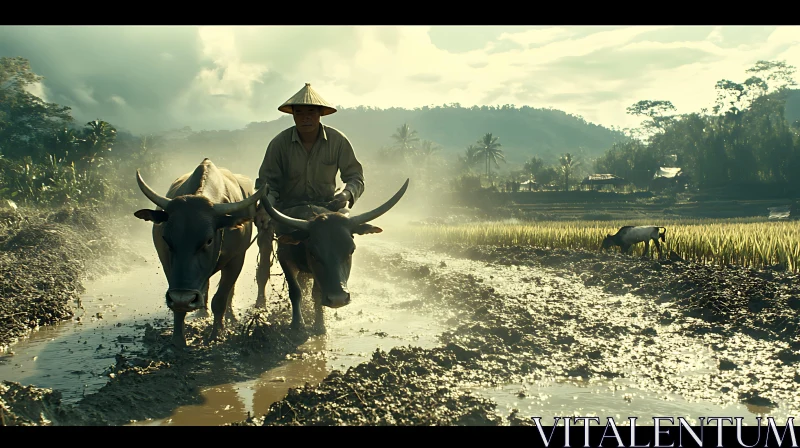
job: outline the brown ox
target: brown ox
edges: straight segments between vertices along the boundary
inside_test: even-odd
[[[233,317],[231,306],[235,283],[242,269],[252,233],[251,221],[255,214],[257,200],[263,195],[265,187],[254,195],[251,179],[215,166],[207,157],[194,171],[181,176],[174,181],[165,196],[159,195],[144,182],[137,169],[137,179],[141,192],[159,208],[138,210],[134,214],[137,218],[153,222],[152,238],[169,285],[166,295],[166,304],[174,313],[173,344],[185,348],[184,321],[187,312],[207,310],[209,278],[221,270],[220,283],[211,303],[214,320],[213,328],[205,343],[213,342],[223,330],[223,315],[226,311],[229,318]]]
[[[266,201],[262,201],[263,206],[275,222],[278,239],[277,258],[287,281],[292,309],[292,330],[300,330],[304,328],[304,322],[300,308],[302,293],[297,278],[298,272],[309,273],[313,278],[312,296],[315,306],[315,323],[312,331],[319,334],[326,333],[322,306],[337,308],[350,304],[350,294],[347,288],[355,246],[354,235],[362,235],[382,232],[382,229],[368,223],[391,209],[401,198],[407,189],[409,182],[408,178],[399,191],[384,204],[368,212],[353,217],[318,206],[308,205],[294,207],[284,210],[285,214],[277,211]]]

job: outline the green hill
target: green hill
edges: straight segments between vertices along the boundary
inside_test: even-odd
[[[503,107],[478,107],[466,108],[454,106],[426,107],[412,110],[399,108],[379,109],[364,107],[342,108],[334,115],[323,117],[322,122],[341,130],[349,137],[360,157],[369,160],[376,156],[381,148],[393,144],[391,136],[404,123],[408,123],[421,139],[432,140],[442,148],[439,155],[448,160],[453,160],[458,155],[463,155],[467,146],[476,142],[484,133],[491,133],[499,139],[509,165],[521,164],[534,155],[544,158],[549,163],[556,163],[558,157],[565,152],[579,153],[582,147],[588,157],[599,156],[616,141],[624,138],[623,133],[593,124],[559,110],[546,109]],[[259,163],[268,142],[279,132],[294,124],[289,115],[276,120],[251,123],[241,130],[229,131],[207,131],[193,132],[187,128],[166,134],[166,138],[177,138],[187,143],[185,150],[198,154],[210,151],[236,149],[237,153]]]

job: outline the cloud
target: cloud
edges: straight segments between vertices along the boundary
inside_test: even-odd
[[[92,87],[88,87],[84,85],[72,89],[74,96],[78,101],[84,104],[94,105],[98,104],[97,100],[93,97],[93,93],[94,89]]]
[[[46,89],[43,83],[38,82],[27,85],[25,89],[27,92],[40,98],[47,103],[48,99]]]
[[[515,33],[503,33],[499,38],[500,41],[509,41],[514,42],[524,47],[533,47],[548,43],[560,39],[575,36],[576,32],[568,28],[560,27],[552,27],[554,28],[537,29]]]
[[[716,44],[718,44],[722,43],[724,39],[723,36],[722,32],[723,28],[722,26],[716,26],[708,35],[706,39],[708,40],[706,41],[712,42]]]
[[[415,74],[407,77],[408,80],[423,83],[434,83],[439,81],[443,78],[441,75],[433,73],[418,73],[420,74]]]
[[[127,106],[127,101],[126,103],[125,99],[118,95],[111,95],[108,100],[120,106]]]
[[[642,99],[670,99],[682,113],[713,105],[715,82],[723,78],[742,82],[749,75],[744,72],[758,60],[786,59],[789,64],[800,65],[800,28],[793,26],[774,27],[614,26],[503,27],[353,26],[275,26],[143,27],[0,27],[0,54],[28,57],[35,72],[46,77],[41,86],[32,88],[52,101],[70,106],[80,121],[103,117],[119,127],[144,132],[187,126],[197,129],[224,129],[281,117],[276,108],[308,82],[326,99],[338,106],[412,107],[451,103],[550,107],[581,115],[595,123],[625,127],[638,125],[639,118],[627,116],[625,108]]]

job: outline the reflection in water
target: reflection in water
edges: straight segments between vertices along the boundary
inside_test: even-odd
[[[203,390],[202,395],[205,400],[202,404],[185,406],[178,409],[168,418],[130,424],[131,426],[148,425],[200,426],[219,425],[245,420],[248,415],[258,416],[266,413],[272,404],[284,398],[290,388],[302,387],[307,383],[316,384],[322,381],[330,372],[324,354],[327,345],[324,337],[314,337],[299,347],[298,351],[302,353],[301,357],[287,361],[265,373],[259,378],[244,382],[211,387]]]
[[[517,418],[541,417],[542,425],[553,425],[556,417],[599,417],[600,422],[590,421],[591,425],[606,426],[606,418],[613,418],[618,426],[629,425],[628,417],[637,417],[636,425],[649,426],[654,424],[652,417],[683,417],[692,425],[700,425],[699,417],[707,418],[711,416],[744,417],[743,425],[756,425],[756,417],[773,416],[777,422],[786,422],[786,418],[793,415],[783,410],[770,409],[741,404],[720,405],[710,402],[691,402],[673,394],[657,394],[627,387],[617,381],[594,381],[588,382],[556,380],[504,385],[496,388],[480,387],[464,387],[473,394],[496,401],[499,414],[506,418],[516,408],[519,412]]]
[[[364,276],[356,260],[351,281],[353,304],[333,312],[326,310],[327,336],[311,338],[297,350],[304,355],[286,361],[250,381],[218,385],[202,390],[205,403],[177,408],[168,419],[138,422],[133,425],[218,425],[244,420],[248,414],[259,416],[268,411],[271,404],[284,398],[289,389],[319,383],[334,369],[342,370],[369,359],[376,347],[386,351],[401,344],[429,348],[439,345],[438,336],[447,327],[443,322],[455,315],[445,310],[438,316],[396,308],[399,303],[425,299],[411,295],[403,286],[384,283]],[[84,393],[93,393],[108,381],[102,372],[115,362],[114,355],[141,349],[141,324],[164,318],[171,327],[173,317],[162,301],[166,282],[151,245],[143,250],[148,256],[146,265],[132,267],[127,272],[89,283],[83,301],[86,310],[81,323],[69,322],[39,330],[28,339],[12,347],[16,355],[0,357],[0,379],[62,390],[65,402],[76,402]],[[639,424],[646,424],[650,416],[681,416],[734,415],[754,421],[754,414],[765,414],[770,410],[742,405],[732,405],[728,409],[709,403],[688,402],[677,397],[651,394],[628,388],[622,380],[611,383],[577,383],[572,381],[531,383],[505,386],[499,389],[472,389],[497,401],[499,410],[507,415],[513,407],[519,409],[521,418],[540,416],[552,425],[553,416],[576,415],[613,417],[619,421],[626,420],[628,415],[641,416]],[[255,297],[255,265],[257,250],[250,249],[237,287],[234,310],[242,311],[252,305]],[[521,283],[502,278],[504,271],[447,257],[447,266],[479,274],[496,275],[494,285],[499,291],[506,287],[512,294]],[[378,234],[364,239],[360,246],[381,247]],[[701,361],[685,374],[709,373]],[[420,254],[417,259],[430,262],[430,255]],[[103,319],[91,318],[99,312],[103,313]],[[218,275],[211,279],[216,285]]]

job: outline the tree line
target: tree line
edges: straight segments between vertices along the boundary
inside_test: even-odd
[[[759,61],[746,72],[751,75],[742,82],[721,79],[716,85],[717,99],[711,110],[678,115],[670,100],[642,100],[629,107],[627,113],[644,118],[642,123],[596,158],[583,146],[563,147],[555,158],[532,148],[525,163],[508,163],[501,136],[490,129],[479,130],[461,154],[443,157],[443,144],[422,136],[405,121],[390,137],[391,143],[375,151],[376,163],[409,172],[424,190],[478,188],[495,188],[507,181],[535,181],[537,185],[571,189],[588,173],[609,173],[624,178],[637,187],[646,188],[659,166],[679,166],[695,186],[707,188],[741,185],[769,185],[800,192],[800,178],[792,175],[800,169],[800,121],[788,122],[786,115],[787,101],[800,99],[794,78],[795,68],[784,61]],[[99,119],[81,124],[75,123],[69,107],[46,102],[30,92],[30,87],[45,78],[32,72],[27,59],[0,57],[0,197],[25,202],[55,203],[116,201],[121,206],[139,196],[132,174],[139,167],[147,178],[158,176],[166,148],[200,145],[207,135],[217,135],[215,147],[230,147],[243,144],[233,133],[194,133],[185,127],[186,138],[169,141],[155,135],[139,136],[117,131],[114,125]],[[510,110],[510,106],[471,108],[479,111]],[[462,109],[455,104],[442,108]],[[359,113],[374,109],[361,107]]]

